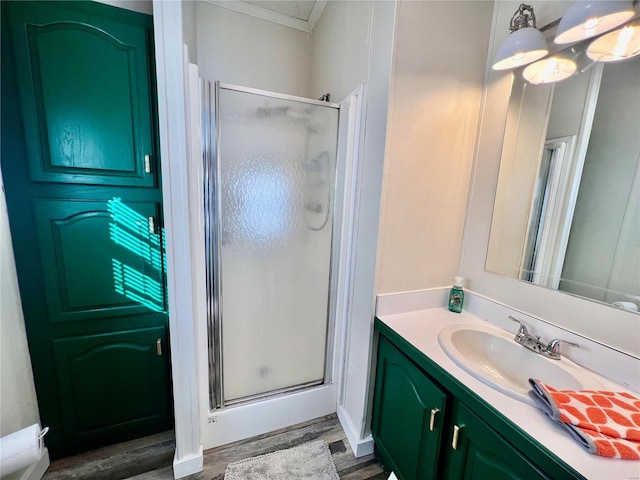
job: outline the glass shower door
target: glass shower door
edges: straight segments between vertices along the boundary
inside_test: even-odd
[[[219,407],[324,382],[327,342],[331,252],[338,118],[338,110],[335,105],[244,88],[221,85],[217,92],[217,152],[215,206],[217,214],[216,237],[216,326],[214,334],[215,404]]]

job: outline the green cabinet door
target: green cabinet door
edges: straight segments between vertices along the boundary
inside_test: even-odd
[[[54,343],[56,368],[60,385],[61,403],[66,421],[64,425],[66,436],[79,443],[112,437],[116,438],[121,432],[150,430],[164,422],[168,414],[170,394],[166,380],[168,370],[166,329],[162,326],[140,330],[57,339]]]
[[[444,478],[451,480],[548,480],[550,479],[545,475],[519,452],[467,408],[464,404],[457,402],[454,407],[450,433],[448,437],[450,446]]]
[[[148,27],[113,20],[100,14],[100,8],[82,8],[81,2],[70,8],[63,2],[12,2],[8,9],[16,61],[31,178],[35,181],[154,187],[155,181],[150,161],[153,154],[151,84],[148,65],[149,52],[153,49]]]
[[[443,434],[443,421],[446,411],[446,395],[417,367],[383,337],[380,336],[372,426],[376,452],[386,466],[390,466],[401,480],[428,479],[436,479],[441,441]]]
[[[119,197],[106,200],[88,199],[79,200],[57,199],[36,199],[34,203],[38,233],[38,244],[44,278],[49,323],[60,323],[145,314],[150,311],[165,312],[164,279],[164,259],[162,254],[160,233],[154,230],[158,217],[159,205],[153,202],[124,202]],[[134,317],[128,326],[136,326]]]

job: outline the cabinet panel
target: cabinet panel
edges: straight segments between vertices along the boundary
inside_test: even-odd
[[[451,447],[447,460],[447,466],[445,472],[445,478],[452,480],[550,480],[545,475],[466,407],[459,402],[454,406],[449,445],[453,442],[453,427],[458,426],[458,435],[456,448]]]
[[[160,233],[150,233],[149,217],[158,218],[159,205],[155,203],[125,203],[116,198],[107,201],[89,200],[54,200],[36,199],[35,204],[39,251],[42,259],[49,321],[55,323],[165,311],[164,284],[164,261]]]
[[[442,435],[442,425],[446,407],[446,395],[434,384],[410,361],[383,338],[380,338],[375,398],[373,416],[373,431],[377,454],[390,463],[399,478],[406,480],[422,478],[436,478],[438,459]]]
[[[91,335],[54,340],[54,346],[57,371],[60,384],[61,400],[67,435],[82,441],[122,431],[138,429],[145,426],[164,422],[169,408],[169,389],[165,379],[168,374],[168,358],[166,332],[164,326],[140,330],[97,335]]]
[[[152,119],[147,29],[130,25],[124,27],[101,16],[82,12],[71,12],[62,7],[39,3],[36,10],[23,1],[9,5],[14,38],[31,178],[35,181],[149,187],[155,186],[155,179],[145,164],[145,155],[153,156]]]

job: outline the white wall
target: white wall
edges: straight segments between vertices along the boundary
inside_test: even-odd
[[[183,31],[182,35],[184,44],[188,46],[188,61],[193,64],[197,64],[197,51],[198,53],[197,44],[197,2],[193,1],[185,1],[181,3],[182,19]]]
[[[151,15],[153,14],[153,5],[152,0],[96,0],[100,3],[111,5],[117,7]]]
[[[308,97],[311,47],[310,34],[200,1],[195,4],[195,29],[197,33],[197,62],[201,77],[210,80],[267,90],[298,96]]]
[[[485,60],[488,46],[492,2],[434,1],[424,2],[400,1],[397,17],[394,80],[387,156],[386,154],[377,271],[377,294],[449,285],[458,268],[468,187],[480,109]]]
[[[332,101],[339,102],[362,83],[367,80],[369,64],[369,52],[371,29],[372,1],[328,1],[321,16],[313,28],[311,39],[311,57],[310,98],[317,98],[326,93],[330,93]]]
[[[2,177],[0,173],[0,343],[0,436],[4,436],[39,422],[39,414],[27,341],[10,233]],[[9,478],[19,478],[19,471]]]
[[[462,274],[469,279],[469,287],[476,292],[505,303],[516,309],[582,335],[639,356],[640,346],[637,340],[640,336],[640,323],[637,315],[576,297],[488,272],[484,269],[498,172],[510,89],[510,77],[508,73],[492,71],[490,67],[497,48],[507,35],[509,20],[518,7],[519,2],[506,2],[498,0],[495,4],[489,54],[486,71],[481,123],[477,145],[466,217],[460,268]],[[538,25],[545,25],[562,15],[567,7],[567,2],[558,1],[554,2],[540,2],[535,5]]]
[[[381,183],[384,159],[396,5],[396,1],[376,1],[356,2],[328,2],[312,33],[312,60],[311,93],[314,97],[330,91],[333,100],[338,101],[366,81],[364,137],[362,137],[360,210],[356,220],[354,241],[356,254],[353,276],[353,286],[348,315],[350,323],[347,335],[341,396],[338,400],[338,413],[353,450],[359,454],[371,453],[373,446],[367,426],[367,412],[369,400],[369,377],[372,345],[375,266]]]
[[[546,136],[546,140],[565,136],[578,135],[582,125],[584,110],[588,100],[589,83],[593,69],[587,73],[575,75],[555,85],[553,91],[553,97]]]

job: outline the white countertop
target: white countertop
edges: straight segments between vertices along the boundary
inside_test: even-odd
[[[486,385],[461,369],[444,352],[438,342],[438,334],[442,328],[450,325],[463,324],[497,327],[466,311],[459,314],[450,313],[446,308],[431,308],[431,309],[392,314],[378,314],[378,318],[424,354],[474,392],[508,419],[586,478],[590,480],[640,480],[640,461],[610,459],[591,454],[578,445],[563,428],[557,425],[540,410],[508,396]],[[605,388],[620,391],[628,390],[605,378],[590,372]]]

